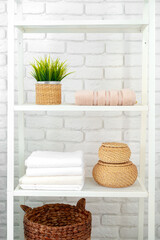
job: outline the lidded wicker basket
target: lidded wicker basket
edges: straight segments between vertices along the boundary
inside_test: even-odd
[[[109,143],[102,143],[101,147],[99,149],[99,159],[103,161],[103,162],[110,163],[124,163],[129,161],[131,154],[130,148],[129,148],[127,144],[121,143],[111,142]]]
[[[93,171],[93,176],[96,182],[101,185],[107,187],[116,188],[120,188],[127,187],[131,185],[136,181],[138,172],[137,173],[137,168],[131,161],[125,162],[127,163],[115,164],[107,164],[101,161],[100,161],[94,166]]]
[[[90,240],[91,234],[91,213],[85,210],[85,199],[80,199],[75,207],[67,204],[47,204],[41,207],[38,207],[33,209],[22,204],[21,207],[26,213],[24,216],[24,234],[26,240],[84,240]]]
[[[61,84],[36,84],[36,104],[45,105],[56,105],[61,104]]]
[[[99,184],[106,187],[117,188],[127,187],[131,185],[136,181],[138,173],[137,171],[137,167],[130,161],[131,151],[127,144],[121,143],[111,142],[109,143],[102,143],[101,147],[99,149],[99,159],[100,159],[96,165],[94,167],[92,172],[94,180]]]

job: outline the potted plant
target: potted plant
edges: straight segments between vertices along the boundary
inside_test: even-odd
[[[59,58],[58,57],[55,61],[49,57],[45,57],[44,59],[36,60],[35,58],[35,63],[30,64],[32,65],[33,70],[30,74],[37,80],[36,89],[36,104],[48,105],[61,104],[61,82],[63,78],[72,73],[67,73],[67,66],[66,62],[60,62]]]

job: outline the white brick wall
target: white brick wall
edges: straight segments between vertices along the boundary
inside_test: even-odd
[[[140,82],[141,76],[141,34],[124,34],[120,33],[116,34],[101,33],[75,34],[25,34],[24,54],[25,74],[24,84],[25,88],[25,97],[26,101],[35,102],[35,81],[31,78],[30,73],[31,69],[29,65],[33,60],[34,57],[42,56],[49,53],[54,57],[59,57],[64,60],[67,60],[71,70],[76,72],[63,81],[63,102],[73,103],[75,91],[83,89],[107,89],[119,89],[123,87],[128,87],[132,88],[136,91],[138,102],[142,101],[140,97],[141,86]],[[93,165],[97,162],[98,158],[97,152],[99,147],[103,141],[126,141],[129,145],[132,151],[132,160],[139,166],[139,137],[140,117],[139,113],[105,113],[99,112],[83,113],[75,112],[71,113],[65,112],[59,112],[55,113],[49,112],[30,112],[25,115],[25,153],[26,157],[33,151],[39,149],[45,150],[66,151],[73,151],[81,148],[85,152],[86,174],[91,177]],[[23,12],[26,19],[33,20],[40,17],[48,20],[61,19],[105,19],[141,17],[142,5],[142,0],[37,0],[25,0],[23,4]],[[93,213],[93,219],[92,240],[122,240],[137,239],[137,225],[138,199],[129,199],[87,198],[87,209]],[[7,0],[1,0],[0,3],[0,240],[6,240],[6,149],[7,130],[6,132],[7,96]],[[156,151],[156,159],[157,189],[156,199],[157,203],[156,220],[156,240],[160,239],[160,213],[159,209],[160,193],[159,165],[160,153],[159,147],[160,133],[160,102],[159,98],[160,90],[159,78],[160,68],[160,5],[159,0],[157,0],[156,16],[157,32],[156,37],[157,41],[156,49],[157,53],[156,58],[156,105],[157,114],[156,123],[157,130],[156,135],[157,142]],[[46,202],[68,202],[73,204],[79,199],[75,198],[45,198],[41,199],[28,197],[26,200],[26,204],[33,206],[41,205]],[[15,238],[19,240],[19,205],[15,203]],[[15,128],[15,155],[16,165],[15,170],[16,176],[18,172],[17,149],[17,117],[16,115]],[[145,217],[145,239],[147,239],[147,206],[146,204]],[[16,92],[17,97],[17,84],[15,84]],[[16,184],[19,179],[16,177]]]
[[[135,14],[133,15],[141,14],[143,10],[143,4],[139,3],[141,4],[138,3],[137,5],[130,3],[126,3],[125,6],[125,13],[128,14],[132,14],[130,15]]]
[[[71,42],[73,43],[68,43],[67,46],[67,52],[70,53],[74,54],[77,53],[82,54],[86,53],[91,54],[100,54],[104,53],[105,47],[104,43],[98,43],[100,42],[95,43],[94,41],[94,43],[86,42],[77,43],[76,41],[75,43]]]
[[[39,14],[43,13],[45,9],[44,6],[45,6],[44,3],[38,3],[38,7],[37,8],[37,3],[35,2],[30,2],[30,4],[27,3],[29,2],[25,2],[23,5],[23,13],[26,14],[28,13]]]
[[[123,13],[123,5],[118,3],[114,3],[114,4],[110,3],[106,3],[98,4],[100,3],[95,3],[93,4],[86,4],[86,6],[85,11],[87,15],[109,15],[114,14],[114,15],[118,14],[118,15]]]
[[[67,2],[62,2],[64,1],[60,2],[62,1],[58,2],[52,3],[47,3],[46,6],[46,13],[49,14],[56,14],[54,15],[60,14],[75,15],[79,15],[83,14],[83,8],[84,8],[83,4],[79,3],[71,2],[73,3]]]
[[[31,52],[39,52],[48,53],[52,52],[59,53],[64,52],[65,48],[64,43],[60,42],[57,41],[57,42],[49,40],[45,41],[41,40],[42,41],[37,40],[35,41],[29,41],[28,44],[28,51]],[[39,48],[41,45],[41,49]]]
[[[89,66],[101,67],[110,66],[119,66],[123,65],[123,56],[119,55],[99,55],[95,56],[89,55],[90,56],[86,56],[86,65]]]

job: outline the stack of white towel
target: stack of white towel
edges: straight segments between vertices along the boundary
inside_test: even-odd
[[[33,189],[54,190],[82,190],[84,183],[84,166],[83,153],[82,151],[70,152],[62,152],[40,151],[35,151],[26,159],[25,164],[27,168],[26,173],[19,181],[20,185],[22,189]]]

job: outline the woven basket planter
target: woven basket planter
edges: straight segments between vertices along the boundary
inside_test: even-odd
[[[48,84],[44,83],[46,84],[36,84],[36,104],[45,105],[56,105],[61,104],[61,84],[51,84],[53,83]]]
[[[93,171],[93,176],[96,182],[101,185],[106,187],[115,188],[120,188],[127,187],[131,185],[136,181],[138,173],[137,170],[136,166],[130,161],[126,163],[116,164],[108,164],[101,161],[100,161],[94,166]]]
[[[65,240],[90,240],[91,234],[91,213],[85,210],[85,199],[80,199],[75,207],[67,204],[49,204],[39,207],[33,209],[22,204],[21,207],[26,213],[24,216],[24,234],[26,240]]]
[[[99,159],[104,162],[109,163],[124,163],[129,161],[131,154],[130,148],[129,148],[127,144],[122,143],[118,143],[112,142],[110,143],[103,143],[101,147],[99,149]]]

